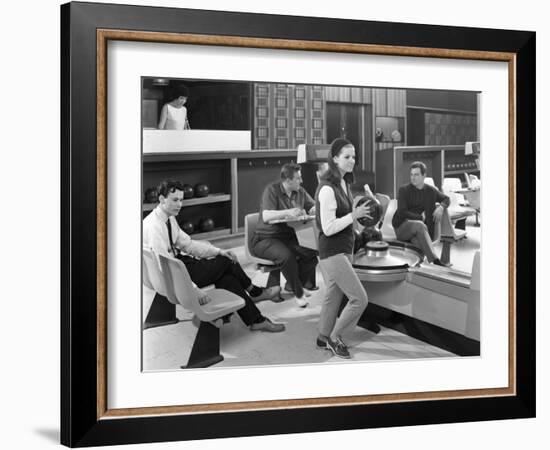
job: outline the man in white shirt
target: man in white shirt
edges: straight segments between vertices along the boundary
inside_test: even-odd
[[[231,251],[218,248],[205,241],[193,241],[191,237],[181,230],[175,218],[178,214],[182,206],[183,196],[183,185],[177,181],[162,181],[158,188],[159,205],[143,220],[143,245],[157,253],[180,259],[185,265],[193,282],[197,287],[199,294],[199,302],[206,305],[210,300],[207,294],[199,289],[210,284],[215,284],[217,288],[225,289],[238,295],[245,300],[245,306],[237,311],[244,323],[254,331],[280,332],[285,330],[284,324],[277,324],[262,315],[252,299],[259,300],[278,296],[280,288],[276,287],[263,289],[252,284],[250,279],[245,273],[238,262],[235,254]]]

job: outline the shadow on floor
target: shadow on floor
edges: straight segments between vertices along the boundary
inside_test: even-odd
[[[60,430],[58,429],[50,429],[43,428],[39,429],[35,429],[34,432],[38,435],[51,442],[58,444],[60,443]]]

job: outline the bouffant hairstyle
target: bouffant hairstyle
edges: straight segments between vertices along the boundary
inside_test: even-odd
[[[170,98],[172,99],[176,99],[180,97],[184,97],[188,98],[189,96],[189,89],[184,85],[177,85],[171,89],[170,94]]]
[[[344,147],[348,145],[354,145],[346,139],[342,138],[336,138],[331,144],[331,148],[327,158],[328,168],[321,178],[335,185],[339,185],[342,178],[339,170],[336,164],[333,159],[334,157],[339,155]],[[354,176],[353,173],[345,173],[344,178],[347,184],[353,184],[354,180]]]

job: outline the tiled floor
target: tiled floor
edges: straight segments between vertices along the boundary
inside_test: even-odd
[[[225,359],[214,367],[275,365],[347,362],[333,356],[331,352],[315,348],[316,330],[323,293],[323,280],[318,272],[318,284],[322,287],[309,298],[310,303],[307,308],[298,308],[290,294],[285,294],[286,300],[280,303],[265,301],[258,304],[259,310],[274,321],[284,323],[287,331],[280,333],[250,332],[237,315],[233,315],[230,323],[224,325],[221,330],[221,352]],[[385,327],[378,335],[357,327],[347,340],[354,361],[365,361],[449,357],[456,355]],[[145,330],[143,334],[143,354],[144,370],[176,370],[187,361],[196,330],[189,315],[186,311],[178,307],[178,316],[181,321],[177,324]],[[470,273],[475,250],[479,249],[480,237],[480,227],[474,227],[472,218],[468,225],[468,239],[454,245],[451,254],[452,267]],[[268,276],[257,271],[246,260],[243,246],[233,248],[245,270],[256,285],[264,285]],[[151,301],[151,292],[144,292],[144,314]]]

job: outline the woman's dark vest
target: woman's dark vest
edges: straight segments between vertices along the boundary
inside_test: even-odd
[[[324,259],[337,254],[346,253],[353,254],[354,241],[353,224],[351,224],[339,232],[330,236],[326,236],[323,232],[320,217],[320,208],[319,195],[320,189],[324,186],[328,186],[333,189],[337,205],[336,214],[336,218],[340,218],[352,212],[353,205],[353,201],[348,189],[348,193],[344,192],[340,185],[337,186],[330,182],[321,180],[315,195],[315,206],[316,222],[319,232],[318,247],[320,259]]]

